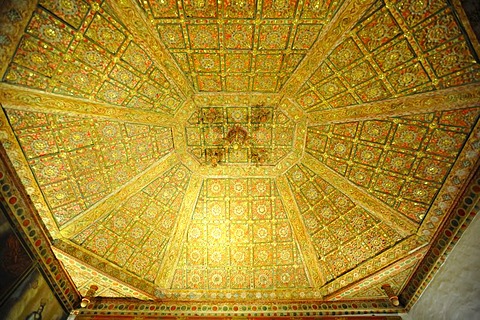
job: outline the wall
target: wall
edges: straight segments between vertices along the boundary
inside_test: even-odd
[[[401,315],[404,320],[421,320],[425,319],[446,320],[473,320],[480,319],[480,218],[478,214],[472,222],[447,258],[422,295],[407,315]]]
[[[39,269],[38,264],[34,261],[26,248],[17,236],[4,211],[3,203],[0,201],[0,319],[11,320],[16,320],[31,319],[35,312],[41,311],[42,319],[57,320],[66,319],[68,315],[63,309]]]

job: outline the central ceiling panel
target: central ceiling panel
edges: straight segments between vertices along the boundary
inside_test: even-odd
[[[191,116],[186,127],[186,138],[187,150],[202,164],[219,165],[226,165],[230,164],[239,165],[251,164],[258,165],[275,165],[292,150],[294,139],[295,123],[284,113],[271,107],[258,106],[254,107],[245,107],[202,107]]]
[[[219,91],[238,92],[245,91],[268,92],[277,92],[289,77],[315,42],[323,26],[331,19],[343,2],[317,1],[300,2],[288,0],[273,0],[263,1],[244,0],[226,1],[222,3],[206,0],[186,0],[182,2],[161,0],[142,1],[143,8],[156,25],[162,41],[174,57],[187,77],[198,91],[209,92]]]

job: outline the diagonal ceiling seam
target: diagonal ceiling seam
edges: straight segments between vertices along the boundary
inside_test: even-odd
[[[182,245],[185,240],[190,221],[199,195],[200,195],[200,189],[202,185],[203,178],[198,175],[195,172],[191,177],[180,209],[178,214],[177,221],[173,234],[172,239],[167,246],[164,258],[160,267],[160,271],[155,283],[158,286],[165,289],[170,288],[170,284],[172,283],[176,264],[179,259]]]
[[[325,60],[331,51],[348,36],[349,32],[366,11],[373,3],[374,0],[364,0],[360,1],[345,1],[342,7],[329,24],[323,28],[316,42],[307,55],[289,79],[284,85],[279,94],[289,97],[293,96],[316,69],[321,62]]]
[[[131,0],[118,1],[107,0],[107,6],[119,17],[123,17],[122,22],[125,23],[129,31],[134,35],[136,40],[143,44],[144,48],[154,60],[158,66],[162,68],[166,75],[172,77],[179,90],[184,93],[186,97],[190,97],[193,92],[193,89],[188,81],[166,49],[155,30],[155,29],[147,20],[135,1]]]
[[[126,183],[120,188],[87,210],[81,213],[67,223],[61,228],[60,233],[64,238],[71,238],[85,229],[99,219],[105,215],[119,204],[124,201],[137,191],[159,176],[163,172],[174,165],[178,160],[174,152],[170,152],[170,153],[152,165],[147,169]]]
[[[296,205],[294,198],[287,180],[285,176],[281,176],[276,179],[280,196],[284,199],[284,205],[298,243],[300,247],[300,251],[306,263],[314,288],[320,288],[326,281],[325,277],[322,272],[318,264],[317,257],[311,238],[308,234]]]
[[[375,215],[389,226],[396,230],[404,237],[408,236],[414,233],[418,227],[418,225],[400,213],[394,210],[378,199],[368,194],[340,175],[326,166],[308,153],[306,153],[301,162],[319,175],[329,183],[340,190],[353,200]]]

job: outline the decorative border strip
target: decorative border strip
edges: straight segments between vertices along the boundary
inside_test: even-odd
[[[81,260],[77,258],[62,250],[69,244],[65,243],[59,243],[64,241],[63,240],[57,241],[56,246],[52,247],[53,251],[60,261],[61,261],[66,265],[67,269],[69,265],[80,269],[87,273],[91,276],[91,279],[98,279],[102,282],[98,283],[94,283],[99,287],[104,286],[108,286],[122,293],[126,296],[147,300],[153,298],[127,284],[99,270],[95,269]],[[72,246],[73,249],[79,249]]]
[[[411,308],[421,295],[452,249],[474,217],[478,212],[480,208],[478,204],[480,200],[480,171],[477,170],[474,177],[453,209],[445,220],[443,226],[437,231],[436,236],[432,242],[428,251],[406,286],[400,297],[401,301],[405,303],[407,312]]]
[[[292,75],[281,89],[280,94],[286,96],[293,96],[316,69],[321,62],[325,60],[329,53],[335,49],[336,45],[342,42],[345,38],[349,36],[349,32],[357,22],[371,6],[375,2],[372,0],[349,0],[345,1],[340,9],[330,22],[321,31],[315,43]]]
[[[158,112],[151,112],[113,105],[106,103],[93,101],[81,98],[56,94],[28,88],[21,87],[4,83],[0,83],[0,101],[5,108],[10,108],[31,111],[55,113],[59,113],[63,115],[78,116],[92,116],[109,120],[121,121],[170,127],[175,124],[175,118],[169,115]]]
[[[9,159],[2,144],[0,147],[0,195],[3,199],[2,202],[16,229],[21,231],[20,235],[33,254],[35,259],[39,264],[43,272],[47,277],[54,290],[55,294],[67,310],[71,310],[78,304],[80,297],[70,278],[59,261],[56,258],[51,248],[52,245],[51,240],[45,231],[45,227],[38,217],[38,213],[26,192]]]
[[[120,316],[124,315],[147,316],[155,316],[159,317],[168,316],[216,316],[229,317],[236,316],[275,317],[288,316],[292,317],[303,316],[342,315],[350,315],[376,313],[391,313],[393,314],[405,312],[403,308],[392,306],[387,298],[383,299],[368,301],[364,300],[336,301],[329,301],[309,302],[300,300],[292,302],[264,301],[244,303],[228,302],[220,302],[216,303],[202,302],[164,301],[158,302],[142,302],[126,299],[119,300],[113,299],[94,299],[85,309],[77,309],[79,315],[111,315]]]
[[[355,320],[401,320],[402,318],[398,316],[362,316],[358,317],[355,317]],[[117,316],[116,319],[125,320],[158,320],[158,317],[154,316]],[[109,320],[112,318],[108,316],[88,316],[83,315],[75,317],[78,320]],[[180,319],[187,320],[213,320],[218,319],[215,317],[207,317],[187,316]],[[249,316],[241,318],[244,320],[271,319],[278,319],[277,316],[270,317],[270,316]],[[294,318],[297,320],[307,320],[318,319],[317,317],[313,316],[298,316]],[[341,317],[333,316],[326,317],[322,317],[323,320],[346,320],[347,318],[340,316]],[[168,320],[174,320],[179,319],[175,316],[166,316],[161,319]],[[236,316],[234,317],[221,317],[225,320],[232,319],[238,319]]]

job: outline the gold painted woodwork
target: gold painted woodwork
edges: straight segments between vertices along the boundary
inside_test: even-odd
[[[88,256],[92,253],[88,251],[72,242],[67,239],[59,239],[56,244],[51,247],[60,260],[64,263],[67,270],[75,270],[80,273],[83,277],[87,277],[88,281],[81,286],[82,282],[75,284],[79,286],[79,290],[86,289],[85,286],[89,287],[92,281],[92,273],[101,275],[99,279],[95,279],[96,283],[99,287],[115,289],[120,297],[126,297],[126,298],[134,296],[143,300],[152,300],[154,297],[147,293],[132,286],[132,285],[122,281],[97,268],[93,267],[89,264],[78,258],[78,255]],[[64,250],[67,246],[71,250],[77,251],[77,258]],[[102,261],[107,264],[113,264],[106,260]]]
[[[373,0],[364,0],[358,1],[352,0],[348,0],[343,3],[341,8],[332,20],[321,32],[317,41],[295,72],[293,76],[289,79],[280,92],[280,94],[290,97],[294,95],[315,70],[334,48],[346,38],[348,37],[348,33],[359,19],[363,16],[365,12],[374,2]]]
[[[298,242],[300,246],[304,259],[305,259],[314,288],[320,288],[326,281],[325,277],[319,267],[314,247],[302,221],[301,215],[296,206],[294,198],[285,176],[279,176],[276,181],[280,195],[284,200],[287,207],[287,214],[292,225]]]
[[[182,244],[186,239],[186,232],[189,226],[190,219],[192,215],[200,190],[202,183],[202,178],[197,174],[193,174],[188,185],[184,199],[177,218],[177,222],[172,238],[167,247],[165,255],[160,268],[161,271],[155,282],[160,288],[170,288],[175,267],[180,256]]]
[[[35,207],[38,212],[39,216],[53,237],[59,237],[59,231],[58,226],[43,196],[39,186],[27,161],[14,132],[10,125],[5,113],[5,109],[0,112],[0,141],[8,156],[12,162],[21,181],[24,186],[26,191],[30,196]],[[2,104],[2,108],[4,107],[3,102],[0,102]]]
[[[341,190],[355,202],[374,214],[378,218],[389,226],[396,230],[404,237],[406,237],[414,233],[417,227],[417,224],[391,208],[384,203],[362,191],[358,187],[342,178],[342,177],[309,154],[305,154],[302,163],[338,189]]]
[[[358,297],[376,299],[376,295],[364,296],[359,285],[378,285],[377,281],[387,281],[398,265],[413,269],[416,264],[423,256],[470,177],[478,170],[480,127],[478,120],[424,219],[418,223],[413,222],[378,198],[366,192],[332,170],[305,151],[308,126],[342,123],[361,120],[379,120],[399,116],[411,116],[421,122],[416,116],[429,112],[444,111],[480,106],[480,86],[474,73],[478,68],[478,63],[439,80],[427,60],[430,53],[421,52],[420,44],[413,49],[430,80],[417,94],[415,90],[393,94],[384,100],[362,103],[358,97],[351,105],[325,110],[309,112],[300,105],[297,98],[302,89],[316,91],[309,81],[319,65],[326,60],[339,44],[350,37],[361,42],[355,28],[363,28],[363,20],[374,0],[343,1],[338,12],[325,20],[317,41],[282,87],[277,85],[276,93],[256,92],[252,88],[254,73],[241,74],[250,79],[249,90],[238,92],[199,92],[197,86],[192,86],[191,77],[198,74],[184,71],[162,40],[156,29],[161,24],[168,25],[191,18],[185,17],[181,7],[180,20],[156,19],[147,7],[155,1],[107,0],[102,6],[92,2],[92,11],[105,10],[126,27],[126,40],[136,40],[165,74],[172,86],[180,92],[185,100],[172,115],[129,108],[94,101],[94,95],[83,99],[4,83],[0,83],[0,103],[5,108],[168,127],[173,131],[174,151],[160,159],[100,202],[80,214],[59,230],[26,157],[4,113],[0,114],[0,139],[50,235],[59,241],[53,247],[69,272],[80,273],[78,264],[84,266],[89,274],[97,274],[91,279],[106,287],[120,281],[119,273],[127,280],[120,282],[126,287],[118,296],[145,299],[166,299],[161,304],[170,305],[203,302],[210,306],[220,302],[248,304],[258,300],[257,295],[269,303],[272,294],[285,301],[311,301],[352,299]],[[202,182],[212,178],[227,179],[233,177],[251,178],[268,177],[274,180],[283,203],[313,288],[294,288],[258,291],[252,290],[172,289],[174,274],[195,206],[200,194]],[[71,241],[89,226],[100,226],[99,220],[178,162],[185,165],[192,175],[178,214],[176,225],[162,261],[159,276],[153,281],[147,281],[88,249]],[[322,269],[301,213],[296,203],[295,194],[287,179],[287,173],[294,165],[304,165],[324,180],[400,234],[402,238],[382,252],[327,282],[327,275]],[[253,106],[260,104],[274,107],[285,113],[296,124],[292,151],[275,166],[219,166],[215,168],[200,165],[186,150],[185,126],[191,114],[202,107]],[[22,13],[22,19],[13,25],[15,31],[10,43],[0,54],[1,74],[4,75],[36,4],[33,0]],[[382,10],[391,14],[402,33],[400,40],[416,41],[396,6],[400,3],[388,0]],[[452,2],[474,48],[479,53],[479,46],[458,1]],[[395,87],[385,80],[386,72],[374,63],[372,67],[376,76],[365,82],[382,81],[390,93],[395,93]],[[256,3],[255,31],[259,31],[263,6],[266,1]],[[226,24],[221,12],[219,19],[198,19],[199,23]],[[372,64],[374,52],[362,47],[362,55]],[[294,27],[302,23],[301,12],[287,22]],[[189,48],[186,52],[191,63],[198,52]],[[65,54],[65,64],[74,63],[71,54]],[[173,1],[174,5],[194,6],[189,3]],[[399,73],[406,67],[406,63],[393,69]],[[230,75],[227,70],[218,73],[223,79]],[[280,19],[269,19],[269,23],[285,23]],[[49,83],[55,86],[61,87],[61,83],[50,79]],[[2,14],[0,26],[9,23]],[[84,289],[84,282],[77,280],[80,291]],[[228,50],[220,48],[217,54],[224,55]],[[445,4],[436,0],[427,3],[434,5]],[[300,1],[298,5],[305,9],[307,1]],[[83,33],[79,30],[74,37],[83,38]],[[112,291],[104,290],[105,295],[117,294]],[[285,54],[292,54],[294,49],[286,49]],[[277,74],[284,76],[289,73],[281,70]],[[120,58],[118,54],[113,60],[116,64]],[[449,47],[447,42],[437,49]],[[7,1],[8,5],[15,5],[14,1]],[[217,3],[220,11],[224,3]],[[254,294],[255,298],[248,298],[247,294]],[[109,79],[106,72],[102,80]],[[225,294],[221,301],[218,294]],[[409,265],[401,265],[408,260]]]
[[[7,68],[11,58],[18,44],[31,16],[37,5],[38,0],[28,1],[19,3],[18,1],[12,0],[3,0],[0,10],[0,30],[5,30],[10,41],[7,45],[5,44],[2,45],[2,50],[0,54],[0,75],[3,76]],[[12,22],[9,18],[7,14],[10,11],[15,11],[20,15],[20,19]]]
[[[157,65],[161,67],[165,74],[173,78],[174,82],[180,90],[186,97],[190,97],[192,95],[193,91],[189,83],[172,58],[152,26],[134,0],[127,0],[117,1],[107,0],[106,4],[126,25],[128,29],[133,35],[142,45],[142,46],[149,54],[149,56],[153,58]]]
[[[480,84],[476,83],[458,87],[456,87],[390,99],[342,108],[330,110],[318,111],[308,113],[309,125],[325,124],[330,123],[374,119],[380,119],[395,116],[401,116],[445,110],[452,110],[471,107],[478,106],[480,99]]]
[[[138,110],[130,109],[109,104],[68,96],[44,92],[38,90],[16,86],[4,83],[0,83],[0,101],[5,108],[11,108],[28,111],[32,111],[54,113],[66,115],[90,117],[96,117],[106,119],[116,120],[164,126],[170,126],[175,122],[175,118],[169,115]]]
[[[175,153],[170,153],[159,160],[148,168],[143,172],[129,181],[118,190],[116,192],[105,198],[64,225],[60,231],[61,236],[68,239],[72,238],[77,234],[86,228],[105,215],[119,204],[123,202],[136,192],[159,176],[159,175],[178,162],[178,160]]]

